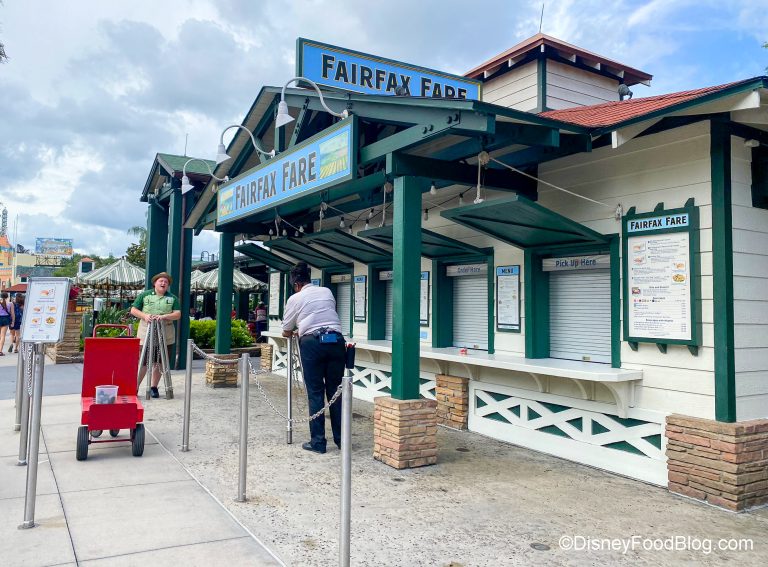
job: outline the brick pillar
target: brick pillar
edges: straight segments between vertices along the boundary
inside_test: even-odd
[[[400,400],[385,396],[374,398],[374,458],[396,469],[413,468],[437,463],[436,422],[436,401],[423,399],[415,400]]]
[[[768,503],[768,418],[737,423],[726,423],[677,415],[667,417],[666,433],[668,440],[667,450],[669,478],[669,490],[733,511],[737,512]]]
[[[469,394],[468,378],[458,377],[447,375],[436,375],[437,424],[465,431],[468,426]]]
[[[268,372],[272,372],[272,367],[273,345],[264,343],[260,343],[261,353],[261,360],[260,364],[262,369]]]
[[[206,385],[214,388],[223,387],[237,387],[238,383],[239,364],[220,364],[213,360],[207,359],[205,369],[205,381]],[[219,359],[235,360],[239,358],[239,354],[215,354],[214,356]]]
[[[47,345],[46,350],[46,355],[56,364],[82,362],[82,354],[80,350],[81,326],[82,318],[83,314],[79,312],[69,312],[66,315],[62,341],[60,343]]]

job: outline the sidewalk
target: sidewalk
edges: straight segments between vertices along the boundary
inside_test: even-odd
[[[18,434],[12,432],[13,400],[0,401],[0,557],[1,565],[175,565],[225,565],[229,567],[280,564],[249,532],[290,565],[321,567],[338,563],[340,452],[331,444],[323,456],[300,449],[307,436],[307,424],[296,424],[292,445],[286,444],[285,421],[268,406],[251,376],[246,503],[234,502],[237,485],[240,388],[211,389],[203,384],[202,361],[194,361],[190,452],[180,452],[185,375],[173,372],[175,399],[147,400],[145,413],[148,441],[143,458],[132,458],[128,444],[103,449],[92,444],[87,462],[74,460],[79,394],[45,396],[42,416],[44,441],[39,472],[36,520],[42,525],[30,530],[17,530],[23,519],[25,467],[17,467]],[[718,566],[727,561],[743,567],[768,565],[768,507],[737,515],[671,494],[666,490],[467,432],[438,428],[438,465],[399,471],[372,459],[372,404],[354,400],[352,427],[352,566],[453,567],[507,566],[678,565]],[[285,377],[259,375],[267,396],[281,412],[286,404]],[[74,370],[78,365],[46,365],[46,383]],[[748,539],[751,550],[718,550],[718,540]],[[15,358],[1,357],[0,382],[15,376]],[[684,545],[674,550],[644,548],[682,537]],[[306,399],[296,394],[294,417],[306,416]],[[605,547],[612,541],[632,546],[628,549]],[[591,540],[599,549],[577,546]]]
[[[24,519],[26,466],[18,466],[19,434],[13,431],[15,412],[13,399],[0,401],[0,561],[3,566],[19,565],[38,567],[58,565],[161,566],[207,566],[225,563],[232,565],[279,565],[283,564],[228,512],[225,507],[190,475],[171,453],[159,444],[148,426],[145,452],[141,458],[132,457],[129,443],[91,445],[87,461],[79,462],[75,459],[76,430],[79,423],[79,394],[43,397],[42,421],[35,518],[36,527],[25,530],[16,529]],[[78,365],[52,365],[46,360],[45,381],[53,385],[71,375]],[[15,355],[0,358],[0,372],[5,380],[12,371],[15,380]],[[120,437],[127,438],[127,431],[121,431]]]

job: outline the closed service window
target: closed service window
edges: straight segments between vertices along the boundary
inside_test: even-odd
[[[342,332],[345,336],[349,337],[351,333],[351,314],[352,304],[351,300],[352,296],[351,274],[337,274],[331,276],[331,283],[335,285],[336,308],[341,322]]]
[[[595,255],[593,256],[576,256],[549,258],[543,260],[543,271],[549,273],[550,300],[550,357],[564,359],[590,362],[611,363],[611,288],[610,255]]]
[[[481,350],[488,350],[488,287],[487,264],[470,264],[447,266],[445,274],[453,280],[453,346]]]

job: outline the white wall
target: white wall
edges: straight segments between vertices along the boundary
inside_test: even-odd
[[[484,102],[490,103],[523,111],[536,111],[538,104],[537,62],[535,61],[515,68],[500,76],[483,83],[482,92],[482,98]]]
[[[661,201],[667,209],[681,207],[692,196],[700,212],[700,252],[699,257],[702,279],[701,291],[703,344],[695,358],[686,347],[669,345],[667,354],[662,354],[654,344],[640,344],[637,352],[631,350],[626,342],[621,343],[622,368],[643,370],[643,383],[636,391],[638,408],[678,413],[714,419],[714,337],[713,333],[711,237],[711,185],[709,125],[703,122],[681,128],[635,139],[616,149],[604,147],[587,154],[581,154],[544,164],[540,168],[540,176],[546,181],[610,205],[602,207],[544,186],[539,187],[541,204],[602,233],[620,233],[622,224],[613,219],[613,210],[619,202],[626,211],[634,205],[638,213],[649,212]]]
[[[548,60],[546,78],[546,108],[556,110],[578,106],[586,106],[619,100],[618,91],[618,82],[607,77],[591,72],[554,61]]]
[[[752,207],[751,192],[751,150],[745,147],[740,138],[732,138],[732,166],[733,246],[734,320],[735,328],[734,353],[736,376],[736,408],[738,421],[768,417],[768,210]]]

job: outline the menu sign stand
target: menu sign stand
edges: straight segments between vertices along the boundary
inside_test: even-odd
[[[21,419],[22,428],[20,438],[19,465],[27,464],[24,522],[18,528],[25,529],[35,527],[34,519],[36,495],[44,369],[44,344],[58,343],[62,340],[65,324],[70,282],[68,278],[30,278],[27,293],[21,331],[22,353],[27,350],[26,346],[31,343],[33,347],[33,359],[32,368],[22,372],[23,377],[28,372],[33,375],[32,388],[31,422],[25,414]],[[22,355],[20,355],[18,364],[24,364]],[[20,387],[25,388],[23,379]],[[30,404],[24,404],[28,410]]]
[[[635,214],[634,206],[623,219],[623,279],[624,283],[623,314],[624,338],[633,350],[637,350],[639,342],[655,343],[661,352],[666,353],[668,344],[687,345],[692,354],[697,355],[701,340],[700,273],[698,262],[699,214],[690,198],[683,208],[664,210],[661,202],[651,213]]]

